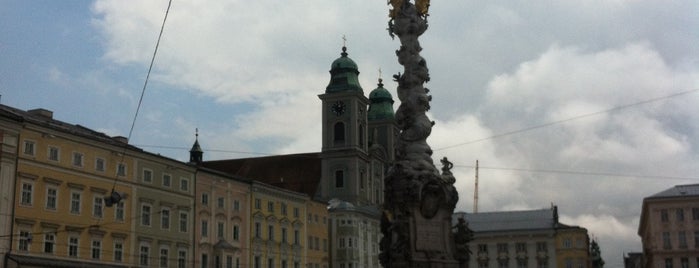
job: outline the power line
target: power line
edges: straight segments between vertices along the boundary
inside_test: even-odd
[[[692,89],[694,90],[683,91],[668,95],[646,100],[624,105],[614,107],[609,109],[576,116],[561,120],[553,121],[516,130],[505,132],[487,137],[465,142],[460,143],[435,149],[432,151],[439,151],[470,144],[501,137],[515,134],[546,127],[567,122],[610,112],[624,109],[640,105],[676,97],[699,91],[699,89]]]
[[[594,172],[578,171],[564,170],[542,169],[509,168],[505,167],[490,167],[478,166],[479,169],[499,170],[512,171],[526,172],[535,173],[544,173],[565,174],[574,175],[597,176],[603,176],[624,177],[635,178],[658,179],[665,179],[688,180],[699,180],[699,178],[693,177],[660,176],[656,175],[628,174],[619,173],[601,172]],[[475,168],[475,166],[465,165],[454,165],[455,167],[468,168]]]

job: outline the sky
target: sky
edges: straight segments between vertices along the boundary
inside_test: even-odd
[[[458,1],[431,1],[428,31],[419,38],[432,80],[427,85],[433,98],[429,115],[436,123],[428,142],[434,150],[434,160],[447,156],[453,163],[460,196],[457,211],[473,212],[475,161],[479,161],[478,211],[495,211],[549,208],[557,204],[563,224],[584,226],[600,244],[607,267],[623,267],[623,253],[642,250],[637,231],[643,198],[679,184],[699,184],[699,15],[698,1],[578,0],[556,1]],[[391,75],[402,71],[394,52],[401,44],[388,35],[386,0],[298,0],[293,2],[225,0],[173,0],[155,60],[129,143],[156,153],[186,162],[197,129],[206,160],[321,151],[320,95],[329,82],[330,63],[340,56],[344,35],[349,55],[359,66],[360,82],[366,95],[375,88],[380,74],[398,104]],[[84,1],[1,0],[0,9],[0,103],[25,110],[43,108],[53,111],[55,119],[91,128],[113,136],[128,136],[167,6],[168,0],[137,1],[109,0]]]

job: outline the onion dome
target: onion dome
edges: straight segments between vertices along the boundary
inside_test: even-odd
[[[357,65],[352,59],[348,57],[346,52],[347,48],[343,46],[341,56],[332,63],[330,72],[331,78],[329,85],[326,88],[326,93],[331,93],[345,91],[356,91],[363,92],[363,91],[358,80],[358,75],[359,73]]]
[[[394,119],[393,101],[392,96],[388,90],[384,88],[382,83],[382,79],[379,79],[378,87],[372,91],[369,95],[370,105],[367,114],[367,118],[369,121],[376,120],[390,119]]]

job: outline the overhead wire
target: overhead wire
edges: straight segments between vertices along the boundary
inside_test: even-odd
[[[597,176],[603,176],[622,177],[635,178],[658,179],[688,180],[699,180],[699,177],[689,177],[667,176],[654,175],[632,174],[615,173],[607,172],[600,172],[578,171],[565,170],[543,169],[532,169],[518,168],[496,167],[479,166],[477,167],[480,169],[498,170],[511,171],[523,172],[538,173],[544,173],[565,174],[574,175]],[[475,166],[467,165],[456,165],[455,163],[454,167],[469,168],[476,168]]]

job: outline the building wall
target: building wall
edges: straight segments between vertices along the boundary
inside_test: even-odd
[[[327,204],[318,201],[310,200],[306,203],[307,213],[306,223],[307,241],[305,249],[307,260],[306,268],[328,268],[329,262],[329,249],[328,228],[328,215]]]
[[[577,227],[565,228],[557,229],[555,243],[557,266],[563,268],[577,268],[590,267],[589,244],[589,239],[586,229]]]
[[[249,257],[250,253],[249,246],[250,231],[249,218],[249,206],[250,184],[225,176],[199,169],[196,176],[196,193],[195,197],[196,207],[195,259],[196,267],[214,267],[217,262],[223,267],[249,267]],[[228,249],[227,245],[233,247]],[[220,242],[218,248],[216,246]]]
[[[18,254],[26,254],[52,258],[80,260],[98,262],[128,263],[130,259],[131,222],[129,217],[132,206],[130,202],[124,202],[123,217],[117,217],[116,207],[107,208],[102,201],[103,197],[109,194],[113,187],[117,191],[132,195],[132,186],[116,175],[116,163],[122,160],[119,153],[120,148],[73,135],[33,125],[27,123],[21,131],[20,136],[21,145],[17,168],[18,180],[15,190],[16,199],[15,206],[14,233],[19,236],[13,236],[12,251]],[[114,251],[116,242],[123,248],[121,260],[115,260]],[[77,251],[77,256],[69,256],[71,243]],[[131,163],[131,158],[125,157],[122,162]],[[34,151],[27,150],[26,146],[34,146]],[[31,233],[31,240],[26,238]],[[73,200],[77,206],[72,207]],[[98,161],[105,165],[97,165]]]
[[[309,198],[308,196],[257,182],[253,182],[251,192],[251,232],[251,258],[253,268],[264,267],[278,267],[287,268],[306,267],[306,256],[304,251],[307,241],[306,225],[302,217],[307,214],[306,204]]]
[[[671,263],[672,267],[681,267],[684,261],[691,267],[699,267],[699,195],[683,197],[665,198],[648,198],[644,200],[639,233],[643,243],[645,267],[666,267],[666,263]]]
[[[469,248],[472,253],[469,263],[469,267],[520,267],[517,262],[522,262],[526,263],[526,267],[558,267],[556,263],[556,244],[555,235],[553,230],[533,230],[517,232],[515,231],[501,232],[474,233],[474,240],[469,243]]]
[[[4,268],[6,253],[10,250],[13,232],[12,228],[15,186],[16,173],[15,171],[19,147],[19,130],[20,126],[14,121],[0,119],[0,212],[0,268]]]
[[[193,251],[194,206],[193,202],[194,186],[194,168],[177,161],[149,154],[139,154],[131,171],[133,182],[136,186],[131,200],[135,206],[133,211],[135,237],[131,253],[135,257],[132,262],[133,265],[152,267],[171,266],[182,263],[187,267],[192,263]]]

